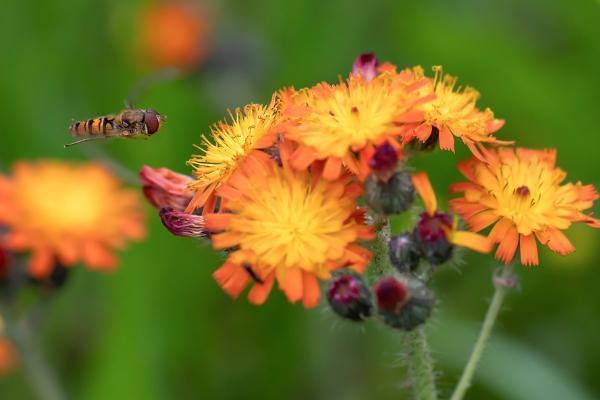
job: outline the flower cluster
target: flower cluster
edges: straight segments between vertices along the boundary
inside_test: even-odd
[[[362,320],[376,311],[392,327],[411,329],[428,318],[434,301],[425,279],[435,267],[450,260],[457,246],[488,254],[498,242],[497,258],[509,263],[520,243],[522,264],[537,264],[536,239],[564,255],[573,249],[561,231],[577,220],[598,228],[599,221],[584,213],[598,196],[591,186],[561,184],[565,174],[554,166],[555,152],[505,148],[514,142],[498,139],[495,135],[504,123],[490,110],[477,107],[478,93],[474,88],[457,86],[457,79],[434,67],[434,76],[427,76],[420,66],[400,70],[390,63],[380,64],[372,53],[358,57],[348,77],[334,84],[324,82],[308,88],[286,88],[275,93],[268,105],[251,104],[230,113],[230,118],[217,123],[189,161],[193,176],[184,176],[165,169],[143,168],[141,175],[147,199],[158,208],[164,224],[174,235],[192,237],[207,236],[214,247],[228,253],[224,264],[212,275],[225,292],[236,298],[249,286],[248,299],[258,305],[266,300],[275,282],[291,302],[301,301],[307,307],[317,306],[320,295],[319,280],[330,279],[325,293],[334,311],[352,320]],[[411,173],[406,164],[413,153],[434,147],[453,152],[457,138],[471,151],[473,158],[458,167],[471,182],[452,185],[451,192],[465,195],[450,202],[454,215],[439,209],[434,191],[425,172]],[[390,260],[383,262],[371,256],[374,245],[367,243],[386,229],[385,218],[411,210],[417,193],[424,204],[413,230],[385,238]],[[371,260],[375,278],[362,278]],[[493,230],[486,236],[476,233],[495,222]],[[469,230],[459,229],[458,215],[464,219]]]

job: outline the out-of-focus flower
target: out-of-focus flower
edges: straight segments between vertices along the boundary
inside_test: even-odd
[[[357,210],[355,199],[361,192],[360,186],[353,184],[348,176],[334,181],[323,180],[317,168],[307,171],[296,171],[289,167],[289,150],[283,142],[280,153],[282,168],[271,159],[253,158],[252,162],[244,164],[220,191],[223,204],[221,213],[206,215],[206,227],[210,232],[218,231],[211,236],[213,246],[218,249],[232,249],[224,265],[214,273],[215,279],[230,296],[237,297],[250,281],[255,281],[248,297],[252,303],[260,304],[265,301],[275,280],[291,302],[302,300],[305,307],[313,307],[318,304],[320,293],[317,279],[328,279],[332,270],[348,267],[362,273],[370,258],[370,252],[355,243],[360,239],[372,239],[371,227],[362,224],[363,214]]]
[[[519,148],[515,149],[498,149],[490,153],[485,163],[473,158],[458,165],[459,169],[470,182],[457,183],[451,186],[451,193],[462,192],[464,196],[450,201],[451,208],[464,219],[472,231],[478,232],[493,224],[489,237],[494,243],[499,243],[495,257],[505,263],[511,263],[519,246],[521,263],[525,265],[538,265],[537,241],[549,247],[553,251],[565,256],[575,250],[573,246],[563,233],[574,222],[582,222],[596,228],[600,228],[600,221],[582,212],[592,207],[594,202],[599,196],[593,186],[569,183],[561,184],[566,177],[566,173],[555,166],[556,158],[556,150],[535,150]]]
[[[414,125],[412,129],[403,132],[403,142],[407,143],[415,138],[424,143],[433,137],[438,136],[440,149],[454,151],[454,137],[460,138],[476,157],[483,159],[486,151],[484,144],[511,144],[512,142],[498,140],[492,135],[504,125],[504,120],[495,119],[492,111],[488,108],[482,111],[477,108],[476,103],[479,97],[479,92],[468,86],[464,88],[456,87],[457,78],[452,76],[443,74],[442,67],[434,67],[435,77],[429,80],[429,84],[421,89],[424,94],[432,93],[436,96],[433,101],[422,103],[421,108],[424,113],[424,119]]]
[[[18,363],[19,358],[16,350],[12,342],[8,338],[4,336],[0,336],[0,375],[4,375],[11,371]]]
[[[187,186],[193,181],[192,177],[174,172],[167,168],[161,168],[155,169],[148,166],[143,166],[139,173],[140,179],[143,186],[143,193],[149,202],[158,209],[165,207],[169,207],[179,211],[183,211],[191,200],[193,193]]]
[[[205,235],[204,224],[204,217],[175,210],[169,207],[165,207],[160,210],[159,215],[164,226],[173,234],[177,236],[188,237],[201,237]]]
[[[142,48],[154,66],[159,68],[168,67],[176,67],[186,70],[192,69],[204,60],[207,55],[210,46],[209,42],[210,26],[205,12],[195,3],[188,1],[171,1],[169,2],[160,2],[151,5],[142,13],[141,26],[141,36]]]
[[[418,89],[427,82],[411,69],[400,72],[386,71],[369,80],[362,74],[350,74],[348,80],[335,85],[321,83],[311,88],[298,91],[291,89],[281,91],[282,114],[288,123],[285,128],[285,138],[295,141],[298,145],[292,157],[292,166],[299,170],[305,169],[317,159],[325,162],[323,177],[332,180],[336,179],[343,173],[343,165],[362,180],[370,173],[368,163],[377,146],[387,142],[396,149],[400,149],[397,139],[402,129],[396,121],[400,120],[423,119],[423,113],[417,111],[415,116],[412,108],[421,101]]]
[[[185,211],[190,213],[197,208],[204,207],[204,213],[208,213],[214,210],[216,199],[215,194],[234,172],[247,163],[265,162],[270,156],[264,152],[255,150],[269,148],[275,141],[277,136],[274,127],[277,122],[277,110],[274,100],[269,106],[254,104],[248,105],[232,114],[230,123],[223,121],[219,122],[210,129],[214,143],[203,137],[205,149],[199,148],[203,154],[193,156],[188,162],[194,169],[193,175],[197,178],[188,186],[196,193]]]
[[[57,260],[66,267],[81,261],[92,269],[112,269],[118,264],[113,250],[123,247],[129,239],[141,239],[144,235],[143,216],[136,191],[122,188],[118,180],[109,174],[105,168],[97,164],[75,165],[54,161],[39,161],[30,163],[22,162],[15,165],[11,176],[0,176],[0,224],[7,228],[8,232],[3,238],[5,245],[13,251],[31,251],[29,269],[32,276],[42,278],[48,276]]]
[[[458,245],[482,253],[489,253],[492,249],[492,242],[484,236],[470,232],[458,230],[456,218],[453,222],[451,215],[437,211],[437,200],[429,179],[425,172],[420,172],[413,175],[413,183],[423,202],[426,211],[421,215],[417,224],[414,234],[421,247],[421,252],[430,264],[435,265],[442,263],[448,260],[452,253],[453,245]]]
[[[365,80],[369,81],[376,77],[379,73],[377,69],[379,63],[374,53],[363,53],[357,57],[353,65],[352,72],[354,74],[363,76]]]

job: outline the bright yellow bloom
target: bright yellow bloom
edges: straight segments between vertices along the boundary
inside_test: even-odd
[[[486,150],[483,144],[509,144],[513,142],[499,141],[492,135],[503,126],[504,121],[495,119],[492,111],[488,108],[482,111],[477,108],[476,103],[480,96],[478,91],[468,86],[464,88],[456,87],[457,78],[449,75],[443,75],[442,67],[434,67],[435,75],[422,90],[424,94],[435,93],[435,100],[423,104],[421,108],[424,112],[424,119],[403,134],[404,144],[415,138],[424,143],[434,135],[439,135],[439,144],[441,149],[454,151],[454,137],[460,138],[469,148],[476,157],[483,159]]]
[[[397,138],[402,130],[396,120],[403,118],[414,118],[411,112],[413,107],[423,100],[418,97],[418,88],[427,81],[415,79],[416,71],[408,70],[397,73],[392,70],[387,70],[368,80],[361,74],[351,74],[348,80],[335,85],[321,83],[311,88],[298,91],[288,90],[280,93],[282,100],[282,114],[291,122],[286,126],[285,137],[294,141],[299,145],[292,157],[292,165],[299,170],[306,169],[314,160],[326,160],[323,177],[332,180],[340,176],[343,164],[358,176],[364,177],[368,171],[367,162],[375,146],[387,142],[398,148]],[[416,117],[422,119],[422,112]]]
[[[195,181],[191,182],[189,187],[196,193],[185,211],[190,212],[199,207],[204,207],[206,212],[212,212],[215,204],[215,193],[246,160],[250,154],[260,155],[253,150],[267,148],[275,142],[276,134],[273,128],[277,120],[277,109],[274,101],[268,106],[254,104],[246,105],[243,110],[237,109],[231,116],[231,122],[222,121],[214,125],[211,129],[212,142],[205,137],[202,138],[205,148],[198,147],[203,154],[193,156],[187,163],[194,167]]]
[[[117,262],[112,250],[123,247],[127,239],[140,239],[145,235],[139,199],[135,191],[123,189],[118,181],[101,166],[93,164],[76,166],[60,162],[40,161],[32,163],[19,163],[14,166],[12,176],[0,176],[0,225],[7,227],[8,233],[4,238],[7,247],[16,251],[31,251],[30,274],[40,278],[49,275],[56,260],[67,266],[82,261],[91,268],[113,269]]]
[[[451,201],[452,208],[464,218],[472,231],[479,231],[494,224],[489,236],[495,243],[500,243],[495,256],[505,263],[511,262],[519,245],[520,247],[521,263],[525,265],[538,265],[537,240],[559,254],[566,255],[576,250],[561,231],[567,229],[574,222],[584,222],[596,228],[600,227],[600,221],[581,212],[593,206],[593,202],[599,197],[593,186],[569,183],[561,184],[567,174],[555,166],[556,150],[532,150],[520,148],[516,149],[499,149],[489,153],[485,163],[475,159],[459,164],[459,169],[470,181],[452,185],[451,192],[464,192],[464,196]]]
[[[238,171],[221,190],[223,204],[221,213],[206,215],[206,229],[219,232],[211,236],[213,246],[218,249],[233,248],[225,264],[213,274],[218,282],[228,294],[236,298],[252,278],[255,283],[248,296],[251,302],[259,305],[266,300],[275,279],[290,301],[302,300],[306,307],[316,307],[320,294],[317,279],[327,279],[333,269],[352,267],[362,272],[369,260],[371,253],[354,243],[359,239],[371,239],[372,235],[370,228],[362,223],[361,213],[357,211],[355,199],[361,192],[359,185],[353,184],[348,176],[336,181],[323,180],[318,171],[295,171],[288,166],[288,153],[283,144],[281,154],[283,165],[281,169],[273,160],[253,158]]]

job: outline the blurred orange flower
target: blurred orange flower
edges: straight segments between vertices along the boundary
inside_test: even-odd
[[[362,273],[370,258],[370,252],[356,244],[357,239],[372,239],[371,227],[364,225],[363,214],[357,208],[355,199],[361,192],[360,186],[352,183],[349,175],[335,181],[321,180],[321,171],[314,167],[311,171],[294,171],[288,164],[290,149],[283,143],[280,153],[283,167],[279,167],[274,160],[254,157],[231,177],[220,193],[223,202],[222,213],[206,215],[206,229],[217,232],[210,237],[216,249],[233,249],[223,266],[214,273],[214,277],[226,292],[233,297],[237,297],[252,279],[254,285],[248,296],[251,303],[260,304],[266,300],[275,280],[291,302],[302,300],[305,307],[314,307],[319,303],[320,291],[317,279],[328,279],[332,270],[349,266]]]
[[[583,222],[595,228],[600,228],[600,221],[582,212],[592,207],[594,201],[600,197],[592,185],[561,183],[566,178],[566,173],[555,166],[556,150],[533,150],[521,148],[514,148],[491,151],[485,162],[473,159],[459,164],[459,169],[470,182],[457,183],[451,186],[451,193],[463,192],[463,197],[450,200],[451,208],[463,217],[472,231],[480,231],[493,224],[489,237],[492,241],[499,244],[495,257],[505,263],[510,263],[514,256],[519,246],[522,265],[538,265],[537,241],[547,246],[553,251],[563,255],[572,253],[575,249],[562,231],[570,227],[573,222]]]
[[[123,247],[128,239],[140,239],[145,235],[140,202],[135,191],[122,188],[119,182],[100,165],[90,164],[78,166],[56,161],[18,162],[13,168],[12,176],[0,176],[0,225],[5,225],[9,232],[1,238],[7,247],[15,251],[32,251],[29,267],[31,276],[42,278],[48,276],[56,260],[65,265],[72,265],[82,260],[89,268],[104,269],[113,269],[117,263],[113,250]]]
[[[11,371],[18,363],[18,355],[16,350],[12,342],[8,338],[4,336],[0,336],[0,375],[3,375]]]
[[[156,67],[177,67],[185,70],[194,69],[207,55],[209,44],[208,36],[210,31],[208,19],[203,10],[197,4],[185,1],[174,1],[172,2],[159,2],[148,7],[142,15],[141,30],[142,47]]]

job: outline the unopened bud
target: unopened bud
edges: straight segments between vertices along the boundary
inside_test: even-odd
[[[364,320],[370,316],[372,312],[372,304],[370,292],[361,277],[356,274],[349,272],[335,273],[327,285],[327,299],[332,309],[340,316],[351,320],[358,321]]]
[[[192,197],[192,193],[188,188],[188,184],[194,179],[186,175],[176,173],[166,168],[162,168],[154,169],[148,166],[143,166],[139,174],[143,189],[144,195],[153,206],[159,209],[167,206],[179,211],[183,211],[186,207]]]
[[[369,81],[375,78],[378,74],[377,68],[379,63],[374,53],[363,53],[357,57],[353,65],[352,73],[358,75],[362,75],[365,80]]]
[[[424,211],[421,215],[414,232],[415,239],[419,244],[420,249],[423,256],[431,265],[438,265],[447,261],[452,257],[454,246],[448,239],[448,234],[452,229],[452,220],[451,216],[445,213],[436,212],[432,215]]]
[[[365,199],[369,207],[377,213],[389,215],[394,214],[399,214],[405,211],[410,207],[414,200],[415,191],[410,174],[402,170],[395,172],[387,182],[381,181],[375,174],[371,174],[367,179],[365,183]]]
[[[399,235],[391,237],[391,238],[388,244],[389,250],[390,260],[399,272],[404,273],[413,271],[418,267],[421,256],[418,244],[410,233],[404,233]]]
[[[374,154],[369,161],[368,164],[372,171],[381,181],[386,182],[394,175],[398,164],[398,155],[394,147],[387,142],[377,147]]]
[[[159,215],[164,226],[173,234],[177,236],[188,237],[201,237],[205,235],[205,222],[203,217],[199,215],[190,214],[176,210],[169,207],[165,207],[160,210]]]
[[[374,290],[377,301],[378,311],[384,322],[391,327],[404,330],[411,330],[423,323],[430,317],[434,304],[434,298],[432,293],[420,279],[408,276],[399,278],[392,276],[387,276],[379,280],[375,285]]]

